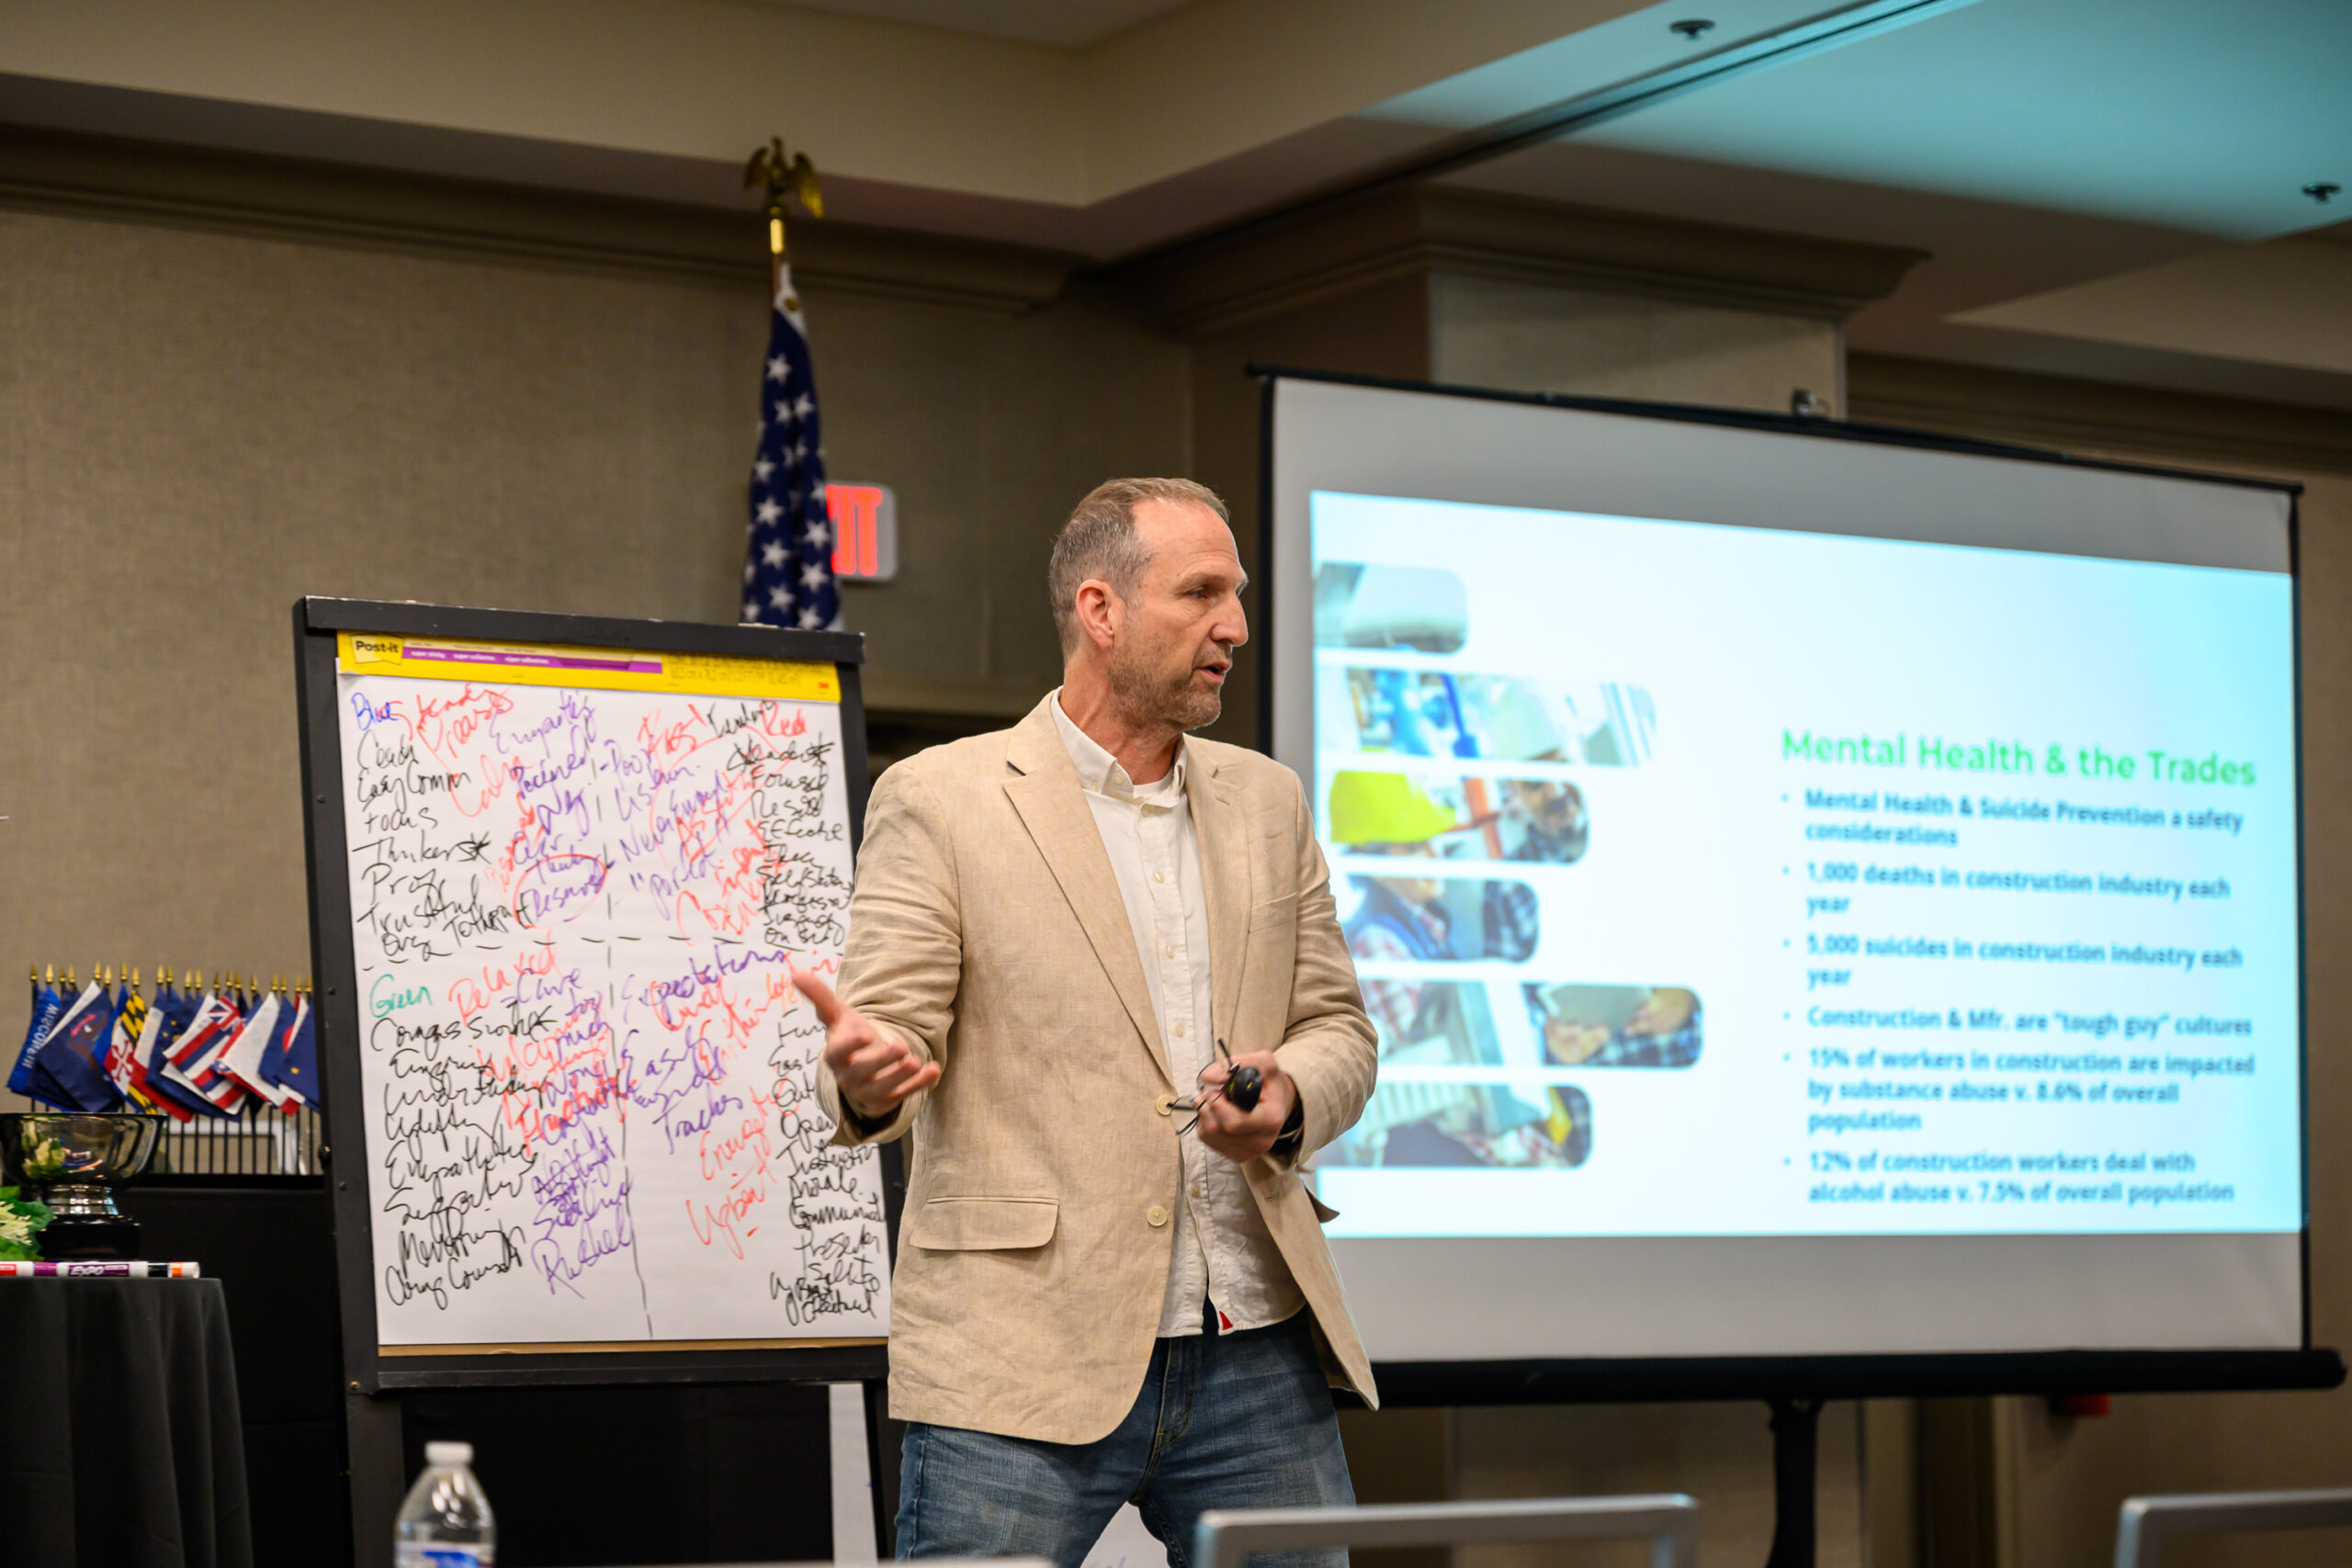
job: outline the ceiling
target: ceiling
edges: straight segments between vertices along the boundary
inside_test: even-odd
[[[2316,202],[2303,186],[2352,186],[2352,96],[2335,78],[2352,51],[2352,0],[79,0],[75,6],[0,6],[0,119],[705,203],[739,204],[741,156],[780,129],[814,155],[842,218],[1026,242],[1109,259],[1229,224],[1351,183],[1442,159],[1435,178],[1578,205],[1913,247],[1931,257],[1849,325],[1856,348],[2352,407],[2352,246],[2328,231],[2352,216],[2352,196]]]
[[[807,9],[851,14],[969,34],[1070,48],[1092,45],[1183,4],[1185,0],[789,0]]]
[[[2301,187],[2328,182],[2352,190],[2352,97],[2334,79],[2335,62],[2352,57],[2352,6],[2340,0],[1974,0],[1898,12],[1882,30],[1645,103],[1447,176],[1457,183],[1547,199],[1916,247],[1930,254],[1894,298],[1867,307],[1849,326],[1849,345],[1865,350],[2352,408],[2352,199],[2314,200]],[[1442,84],[1379,113],[1443,118],[1456,84]],[[1620,30],[1743,3],[1659,6],[1611,24]]]
[[[2302,187],[2325,181],[2352,190],[2352,97],[2341,72],[2352,53],[2352,5],[2334,0],[1946,0],[1943,4],[1889,7],[1880,26],[1576,129],[1572,140],[1589,145],[2169,227],[2244,242],[2320,226],[2352,212],[2352,200],[2314,201]],[[1757,0],[1682,0],[1634,14],[1525,58],[1556,57],[1554,71],[1510,75],[1506,63],[1430,87],[1376,113],[1458,120],[1461,92],[1485,79],[1484,108],[1517,108],[1574,74],[1573,53],[1612,33],[1657,33],[1668,18],[1753,13]],[[1732,31],[1728,19],[1701,41]]]

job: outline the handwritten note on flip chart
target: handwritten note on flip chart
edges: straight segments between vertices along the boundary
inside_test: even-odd
[[[340,734],[359,1005],[379,1343],[383,1345],[846,1338],[887,1333],[888,1263],[879,1170],[873,1151],[834,1149],[813,1089],[823,1029],[790,983],[788,965],[837,968],[853,882],[838,672],[829,664],[343,634],[339,645]]]

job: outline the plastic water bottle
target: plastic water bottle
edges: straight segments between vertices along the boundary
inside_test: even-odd
[[[426,1466],[408,1494],[396,1521],[395,1568],[494,1568],[496,1532],[493,1513],[469,1465],[473,1451],[469,1442],[440,1441],[425,1445]]]

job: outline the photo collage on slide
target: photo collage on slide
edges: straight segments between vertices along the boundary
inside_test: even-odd
[[[1608,824],[1595,821],[1589,784],[1596,771],[1637,769],[1650,755],[1658,716],[1642,686],[1456,667],[1473,637],[1464,581],[1444,569],[1329,560],[1315,571],[1316,716],[1320,819],[1342,926],[1380,1041],[1380,1084],[1355,1126],[1321,1156],[1335,1167],[1566,1168],[1584,1164],[1596,1139],[1595,1086],[1580,1079],[1585,1069],[1690,1067],[1702,1051],[1702,1000],[1692,990],[1644,977],[1577,974],[1538,962],[1546,907],[1577,897],[1576,867]]]

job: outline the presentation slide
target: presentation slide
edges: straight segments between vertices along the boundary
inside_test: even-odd
[[[2301,1207],[2292,581],[2272,572],[1317,491],[1312,493],[1314,795],[1343,925],[1382,1043],[1379,1089],[1354,1129],[1321,1157],[1334,1237],[1735,1235],[2299,1231]]]
[[[1268,383],[1270,742],[1305,781],[1380,1052],[1378,1086],[1356,1124],[1318,1154],[1314,1176],[1350,1306],[1376,1363],[2297,1348],[2307,1345],[2294,500],[2283,488],[1820,423],[1277,376]]]

